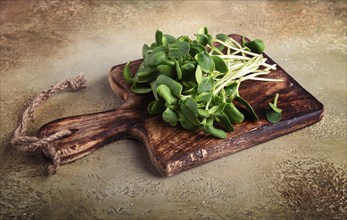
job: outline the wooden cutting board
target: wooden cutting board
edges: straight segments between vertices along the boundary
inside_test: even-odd
[[[227,139],[217,139],[198,131],[186,131],[181,126],[173,127],[162,121],[161,115],[151,115],[147,113],[147,106],[150,100],[150,95],[140,95],[132,93],[127,83],[123,80],[122,73],[125,64],[113,66],[109,74],[109,82],[112,89],[118,96],[124,100],[123,104],[117,108],[103,112],[70,117],[59,119],[42,126],[38,132],[37,136],[42,137],[67,128],[74,133],[70,136],[58,140],[53,143],[61,158],[61,163],[67,163],[87,155],[99,148],[114,141],[125,138],[137,139],[145,144],[151,161],[160,174],[167,176],[171,176],[180,172],[213,160],[253,146],[313,124],[319,121],[323,115],[323,105],[302,87],[278,65],[276,70],[269,74],[269,78],[283,79],[282,83],[270,82],[246,81],[241,84],[240,91],[241,96],[248,100],[258,114],[260,120],[256,122],[249,119],[242,123],[235,125],[235,131],[228,133]],[[270,124],[266,119],[265,111],[268,107],[268,103],[273,101],[275,93],[279,93],[278,106],[283,109],[282,120],[277,124]],[[132,72],[135,72],[142,60],[135,60],[131,66]],[[242,40],[240,35],[229,35],[238,41]],[[273,65],[274,61],[268,57],[268,63]]]

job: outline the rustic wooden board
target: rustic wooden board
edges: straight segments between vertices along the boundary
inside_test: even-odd
[[[150,95],[138,95],[131,92],[127,84],[122,77],[122,73],[125,63],[112,68],[109,74],[109,82],[114,92],[125,101],[118,108],[103,112],[70,117],[56,120],[41,127],[37,135],[41,137],[48,135],[63,129],[68,129],[74,132],[71,136],[55,141],[54,144],[61,158],[62,163],[68,163],[91,153],[98,148],[122,138],[130,138],[137,139],[144,143],[154,167],[164,176],[171,176],[180,172],[210,161],[236,152],[305,127],[317,122],[323,117],[323,105],[302,87],[279,66],[267,77],[281,79],[283,83],[247,81],[242,84],[240,90],[241,96],[248,100],[258,114],[260,120],[256,122],[247,119],[244,123],[235,125],[235,131],[228,133],[227,139],[217,139],[198,131],[187,131],[179,126],[173,127],[162,121],[160,115],[151,115],[147,113],[147,105],[150,99]],[[282,120],[277,124],[270,124],[266,119],[265,112],[268,107],[268,103],[272,101],[276,92],[281,94],[277,105],[283,109]],[[131,70],[135,71],[142,60],[132,61]],[[239,42],[242,36],[230,35]],[[268,57],[268,63],[272,64],[275,62]]]

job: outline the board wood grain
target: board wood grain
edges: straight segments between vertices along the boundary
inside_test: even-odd
[[[68,129],[73,132],[70,136],[58,140],[53,143],[61,158],[62,163],[67,163],[87,155],[107,144],[123,138],[137,139],[145,145],[151,161],[160,174],[167,176],[171,176],[180,172],[216,159],[270,140],[316,123],[323,117],[323,105],[278,65],[276,71],[272,71],[267,77],[271,78],[282,79],[282,83],[272,82],[246,81],[241,84],[240,93],[253,106],[259,117],[259,121],[255,122],[246,118],[245,122],[234,126],[235,132],[229,132],[226,139],[217,139],[198,131],[187,131],[179,126],[173,127],[162,121],[161,115],[151,115],[147,113],[147,105],[151,99],[151,95],[139,95],[131,92],[128,84],[123,80],[122,73],[125,64],[113,66],[109,74],[109,82],[113,91],[125,101],[117,108],[102,112],[58,119],[41,127],[37,133],[37,137],[43,137],[63,129]],[[273,100],[275,93],[279,93],[278,106],[283,109],[282,120],[276,124],[270,124],[266,119],[265,113],[269,103]],[[131,63],[131,68],[134,73],[143,60],[136,60]],[[242,40],[240,35],[229,35],[238,41]],[[276,63],[264,54],[270,65]]]

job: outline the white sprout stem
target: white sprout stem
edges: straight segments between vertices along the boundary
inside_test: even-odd
[[[265,71],[259,72],[254,71],[253,73],[248,75],[243,78],[244,79],[254,78],[261,75],[266,75],[270,73],[269,71]]]
[[[254,80],[259,81],[274,82],[283,82],[283,80],[281,79],[274,79],[268,78],[256,77],[254,78],[249,78],[246,80]],[[242,81],[244,81],[243,79]]]
[[[265,62],[263,66],[268,67],[264,69],[265,71],[276,70],[277,69],[277,65],[276,64],[270,65],[266,63]]]
[[[262,57],[260,56],[255,59],[253,57],[252,60],[247,61],[243,67],[238,71],[236,72],[235,76],[231,76],[228,74],[226,74],[216,86],[217,87],[215,91],[214,90],[214,95],[219,94],[217,93],[233,80],[237,78],[239,78],[246,75],[251,72],[255,71],[259,66],[259,61],[260,61]]]
[[[238,69],[244,65],[244,63],[237,63],[233,65],[229,62],[228,61],[228,65],[229,71],[233,71],[237,69]]]
[[[241,72],[249,66],[250,66],[255,58],[251,59],[253,60],[249,60],[245,63],[241,63],[236,66],[236,64],[234,68],[230,68],[228,73],[222,78],[219,84],[220,84],[227,80],[231,78],[237,78],[238,74],[239,76]],[[234,71],[239,70],[236,72]]]
[[[276,70],[276,64],[270,65],[266,63],[265,64],[265,60],[264,63],[263,63],[260,65],[266,67],[265,71],[266,69],[267,71],[270,70]]]
[[[270,73],[270,71],[263,71],[255,70],[257,71],[253,71],[253,73],[246,76],[245,78],[249,77],[248,78],[256,77],[262,75],[266,75]]]
[[[244,50],[246,49],[242,47],[237,41],[230,37],[229,36],[229,41],[235,45],[240,49]],[[241,52],[242,56],[245,56],[245,54],[243,51]],[[236,51],[232,54],[236,54],[240,51]],[[229,46],[228,48],[227,46],[228,50],[230,50]]]
[[[222,51],[220,51],[217,47],[213,46],[207,44],[206,46],[212,50],[208,53],[211,55],[212,55],[214,51],[221,55],[224,55]]]
[[[236,55],[231,54],[229,55],[218,55],[220,58],[225,59],[233,59],[244,60],[248,60],[252,58],[246,56]]]
[[[229,36],[229,40],[233,43],[238,47],[241,49],[242,47],[237,41],[230,37]]]
[[[238,63],[240,64],[236,64],[231,67],[229,65],[229,70],[227,74],[225,74],[223,78],[219,80],[216,84],[216,87],[223,83],[227,80],[231,78],[235,78],[235,74],[236,76],[241,70],[245,68],[247,63]]]
[[[250,63],[247,66],[243,71],[239,71],[238,74],[235,75],[235,78],[239,78],[244,76],[251,72],[253,72],[258,69],[260,65],[259,61],[261,61],[260,57],[256,59],[252,62],[251,62],[250,61],[253,61],[251,60],[249,61]]]
[[[245,50],[241,48],[237,48],[230,45],[218,39],[214,39],[214,41],[223,45],[233,50],[241,52],[245,54],[247,54],[253,56],[260,56],[260,54],[255,53]]]
[[[233,59],[244,60],[248,60],[252,59],[251,57],[236,55],[217,55],[221,58],[228,62],[232,61]],[[267,58],[263,58],[264,60],[262,64],[260,64],[268,69],[266,70],[276,70],[276,64],[271,65],[266,63]],[[232,60],[227,60],[230,59]]]
[[[264,78],[262,78],[257,76],[263,75],[267,75],[271,72],[269,71],[263,71],[257,70],[255,71],[254,72],[254,73],[248,75],[242,78],[242,81],[249,80],[255,80],[268,81],[283,82],[283,80],[282,79],[278,79]]]
[[[231,38],[230,37],[228,42],[224,42],[218,39],[213,39],[213,42],[219,43],[227,48],[226,54],[224,54],[217,48],[213,46],[209,46],[211,49],[211,55],[214,50],[219,54],[218,57],[222,58],[228,67],[228,72],[220,79],[216,80],[215,89],[213,93],[215,95],[224,90],[221,90],[231,83],[231,82],[236,80],[239,84],[243,81],[248,80],[252,80],[276,82],[281,82],[284,80],[278,79],[264,78],[258,76],[269,74],[271,70],[276,70],[276,64],[271,65],[266,63],[267,59],[268,58],[264,58],[262,54],[253,53],[246,49],[246,47],[242,47],[238,42]],[[215,74],[215,76],[222,76],[219,74]],[[263,68],[260,69],[261,65]],[[233,50],[233,52],[230,51]]]

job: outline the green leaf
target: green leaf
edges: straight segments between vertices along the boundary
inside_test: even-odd
[[[224,61],[223,59],[218,56],[211,56],[215,64],[215,69],[218,71],[222,73],[227,73],[229,69],[228,68],[228,67]]]
[[[272,110],[268,110],[266,113],[267,120],[272,123],[274,124],[278,123],[281,119],[281,113],[276,112]]]
[[[190,46],[190,52],[189,50],[190,55],[194,57],[197,54],[201,52],[206,52],[206,48],[203,46],[199,44],[193,43],[191,43]]]
[[[246,107],[246,108],[249,112],[250,113],[252,118],[254,119],[252,120],[258,121],[259,119],[256,113],[251,105],[244,99],[240,96],[236,96],[235,99],[237,101],[245,107]]]
[[[180,109],[185,117],[191,124],[195,125],[199,125],[200,124],[200,120],[199,122],[197,114],[194,114],[185,104],[181,104],[180,107]]]
[[[223,98],[222,98],[218,96],[213,96],[212,99],[212,104],[215,105],[219,105],[224,104],[224,102]]]
[[[161,65],[159,65],[156,67],[157,69],[160,73],[160,74],[164,74],[171,77],[175,76],[173,74],[173,70],[169,65],[163,64]]]
[[[209,109],[208,110],[208,114],[212,115],[216,114],[221,113],[220,108],[220,106],[214,106]]]
[[[162,113],[162,117],[164,121],[168,123],[172,126],[176,126],[178,121],[178,114],[173,111],[169,108],[165,108],[167,109]]]
[[[144,68],[139,68],[135,75],[134,79],[135,81],[143,83],[144,82],[149,82],[155,80],[158,75],[156,68],[152,67],[142,67]]]
[[[203,51],[203,52],[198,53],[195,57],[195,58],[198,62],[203,72],[211,73],[215,68],[215,64],[213,60],[210,55],[206,52]]]
[[[202,93],[195,97],[195,101],[198,102],[206,103],[211,100],[212,97],[212,93],[210,92],[202,92]]]
[[[196,38],[197,43],[203,46],[206,46],[208,44],[209,40],[207,35],[203,34],[198,34],[197,33]]]
[[[191,88],[196,87],[197,83],[195,81],[187,80],[185,81],[184,81],[179,82],[186,88]]]
[[[217,116],[220,121],[220,123],[224,126],[226,130],[230,132],[233,131],[234,131],[234,129],[231,123],[231,122],[228,117],[225,113],[220,113],[222,114],[218,114]]]
[[[210,118],[206,118],[205,123],[202,125],[209,126],[213,126],[214,120],[214,118],[212,117],[208,117]]]
[[[155,42],[151,44],[149,48],[152,49],[156,48],[157,46]]]
[[[130,66],[130,62],[128,62],[125,66],[123,70],[123,77],[124,79],[128,84],[132,84],[133,82],[133,76],[131,72]]]
[[[271,109],[267,110],[266,115],[269,122],[274,123],[278,123],[281,119],[281,115],[282,109],[281,109],[277,107],[277,103],[279,95],[277,92],[274,99],[274,103],[269,103],[270,108]]]
[[[181,68],[183,75],[189,75],[189,74],[194,72],[196,70],[196,66],[192,63],[185,63],[187,64],[183,64],[181,67]]]
[[[151,50],[149,50],[144,61],[144,65],[146,66],[150,65],[154,66],[158,65],[162,62],[165,61],[166,57],[167,47],[166,47],[162,45],[156,47]]]
[[[215,105],[209,109],[208,108],[208,113],[212,115],[216,115],[221,114],[224,110],[226,104],[225,103],[221,103],[223,104]]]
[[[213,39],[212,35],[208,34],[207,35],[208,40],[207,44],[211,46],[212,46],[212,39]]]
[[[203,93],[204,92],[211,92],[213,87],[213,79],[210,77],[203,77],[203,78],[200,83],[199,85],[198,83],[198,88],[197,90],[199,94]]]
[[[164,84],[169,87],[173,95],[174,95],[178,98],[182,97],[181,96],[181,93],[183,88],[181,84],[177,82],[168,76],[164,75],[159,75],[156,80],[157,85]]]
[[[265,50],[265,46],[263,41],[259,39],[255,39],[255,40],[245,43],[244,42],[244,46],[248,47],[252,52],[260,54],[261,53]]]
[[[189,37],[187,36],[180,36],[178,39],[179,42],[186,42],[190,43],[191,41]]]
[[[225,105],[224,112],[230,121],[234,123],[239,123],[243,122],[244,118],[244,116],[237,108],[233,103],[229,103]]]
[[[162,39],[163,45],[168,46],[170,44],[178,42],[176,41],[178,40],[174,37],[170,35],[166,34],[164,34]]]
[[[133,91],[135,93],[139,94],[143,94],[148,93],[152,91],[148,84],[149,83],[142,84],[144,83],[134,83],[131,87],[131,91]]]
[[[163,98],[166,102],[166,105],[169,106],[175,105],[177,103],[177,99],[173,96],[169,87],[163,84],[162,84],[157,87],[157,92],[159,96]]]
[[[222,52],[224,50],[225,46],[223,45],[217,45],[216,47],[215,45],[216,49],[217,49]],[[212,54],[213,55],[220,55],[220,53],[215,50],[214,50]]]
[[[198,35],[199,34],[207,35],[208,34],[208,30],[207,27],[203,26],[204,27],[200,27],[198,31]]]
[[[196,126],[189,121],[183,114],[184,113],[179,112],[178,115],[179,113],[179,121],[183,128],[187,130],[193,130]]]
[[[167,59],[165,61],[161,62],[161,64],[170,66],[172,69],[175,65],[175,62],[173,60]]]
[[[198,109],[197,104],[195,100],[189,97],[184,101],[184,103],[195,115],[198,114]]]
[[[217,33],[216,38],[224,42],[228,41],[229,40],[229,36],[225,34],[218,34]]]
[[[199,125],[200,123],[199,119],[198,118],[198,111],[197,104],[194,99],[190,98],[186,98],[188,99],[183,100],[180,105],[180,109],[187,120],[194,125]]]
[[[178,80],[181,80],[182,78],[182,72],[180,68],[179,62],[177,59],[175,62],[175,67]]]
[[[225,90],[225,95],[228,97],[233,98],[234,94],[236,94],[236,92],[238,84],[236,81],[233,81],[231,84],[224,88]]]
[[[151,54],[154,54],[158,52],[167,52],[168,50],[167,46],[161,45],[162,46],[157,46],[151,50]]]
[[[158,81],[152,81],[150,84],[153,94],[155,98],[155,100],[159,100],[159,98],[157,92],[157,87],[160,85],[156,82]]]
[[[142,57],[145,59],[147,55],[149,50],[150,50],[149,46],[146,44],[144,44],[142,48]]]
[[[227,135],[226,134],[223,130],[215,128],[216,127],[210,126],[205,126],[201,129],[206,133],[209,134],[215,137],[223,139],[226,138]]]
[[[163,33],[161,31],[157,30],[155,34],[155,37],[156,45],[159,46],[163,44],[163,39],[162,41],[163,35]]]
[[[201,68],[198,64],[195,72],[195,78],[197,83],[200,84],[203,78],[203,77]]]
[[[177,58],[181,57],[185,55],[189,52],[190,48],[189,43],[187,42],[175,42],[177,43],[172,43],[168,45],[168,57],[173,58]]]
[[[210,117],[210,114],[208,113],[209,112],[204,109],[200,109],[199,107],[198,111],[198,115],[204,118],[206,118]]]
[[[150,61],[149,60],[150,65],[155,66],[159,65],[161,63],[166,60],[166,53],[162,51],[161,51],[151,54]]]
[[[183,95],[188,96],[194,97],[196,94],[195,88],[193,87],[191,88],[184,88],[182,92]]]
[[[158,99],[160,100],[154,100],[148,104],[147,111],[151,114],[155,114],[163,112],[166,109],[165,102],[163,99]]]

